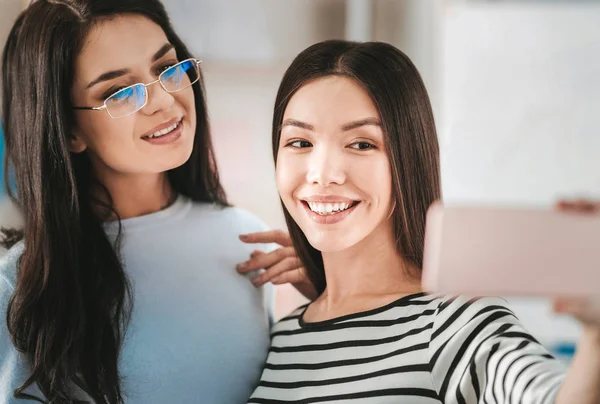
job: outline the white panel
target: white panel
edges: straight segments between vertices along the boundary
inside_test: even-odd
[[[446,199],[548,203],[563,195],[600,195],[600,113],[600,8],[598,3],[547,4],[531,3],[486,4],[468,2],[446,8],[443,35],[443,56],[440,68],[443,91],[443,124],[442,129],[444,190]]]

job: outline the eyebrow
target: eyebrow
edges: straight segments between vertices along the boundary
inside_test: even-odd
[[[130,69],[120,69],[118,70],[110,71],[102,74],[92,81],[87,85],[86,89],[88,89],[99,83],[117,78],[130,73]],[[170,43],[166,43],[152,56],[151,61],[155,62],[169,52],[169,51],[175,47]]]
[[[175,47],[170,43],[166,43],[154,54],[152,58],[152,62],[156,61],[165,55],[172,49]]]
[[[371,117],[369,118],[368,118],[351,122],[342,126],[342,131],[348,131],[356,129],[363,126],[374,126],[381,127],[381,124],[378,118]]]
[[[381,127],[379,119],[373,117],[367,118],[350,122],[341,126],[341,130],[345,132],[356,129],[363,126],[368,126],[366,125]],[[281,128],[288,126],[296,127],[302,129],[310,131],[314,131],[315,130],[313,125],[300,121],[293,119],[286,119],[282,124]]]
[[[293,119],[285,119],[281,126],[282,128],[288,126],[296,127],[302,129],[304,129],[310,131],[314,131],[314,127],[312,125]]]

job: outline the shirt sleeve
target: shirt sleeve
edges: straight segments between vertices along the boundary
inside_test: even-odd
[[[261,232],[271,230],[263,221],[254,215],[243,209],[235,208],[239,218],[243,223],[243,227],[241,231],[244,233]],[[275,323],[276,289],[276,287],[272,284],[267,282],[261,289],[263,296],[263,304],[268,316],[268,321],[270,329]],[[276,250],[279,246],[273,242],[269,244],[244,245],[248,251],[248,255],[252,250],[260,250],[266,253]],[[252,278],[259,275],[262,271],[259,271],[250,275]]]
[[[25,355],[17,351],[12,342],[7,327],[7,308],[10,297],[14,288],[4,276],[0,272],[0,404],[22,404],[39,403],[39,401],[24,399],[18,399],[14,397],[14,390],[22,385],[28,377],[30,373],[30,367]],[[43,397],[37,386],[33,385],[26,390],[26,394],[31,394],[37,397]]]
[[[526,331],[512,311],[508,308],[505,300],[498,298],[478,298],[455,297],[442,300],[436,312],[429,349],[429,361],[433,382],[441,400],[445,402],[468,403],[484,403],[507,404],[512,403],[535,404],[545,404],[553,402],[566,372],[566,366],[555,358],[533,337]]]
[[[268,316],[269,328],[272,328],[275,323],[276,301],[276,296],[277,290],[276,286],[269,282],[262,286],[264,306]],[[265,244],[257,245],[256,247],[261,250],[267,253],[271,252],[277,249],[279,246],[276,244],[270,243],[272,244]],[[265,231],[270,229],[264,224],[260,231]]]

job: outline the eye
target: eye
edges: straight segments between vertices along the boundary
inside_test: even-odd
[[[350,148],[358,150],[365,150],[376,149],[377,147],[371,143],[362,141],[360,142],[356,142],[348,146],[350,147]]]
[[[165,71],[181,62],[176,59],[170,59],[167,61],[163,61],[162,64],[158,65],[154,70],[155,75],[158,76]]]
[[[288,142],[285,147],[301,148],[305,148],[312,147],[312,145],[310,142],[303,140],[297,140],[289,142]]]
[[[105,102],[107,105],[116,106],[128,104],[132,102],[136,102],[136,100],[142,93],[140,95],[139,87],[126,87],[118,91],[108,98],[107,98]]]
[[[177,63],[168,63],[159,67],[155,70],[155,74],[158,76],[159,75],[163,72],[174,66]]]
[[[101,98],[103,99],[103,100],[113,96],[125,88],[127,88],[124,86],[120,86],[116,87],[112,87],[102,94]]]

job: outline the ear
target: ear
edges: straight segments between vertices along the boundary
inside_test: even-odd
[[[87,149],[87,145],[85,142],[77,129],[74,129],[73,133],[68,136],[69,148],[70,152],[75,153],[80,153],[86,150]]]

